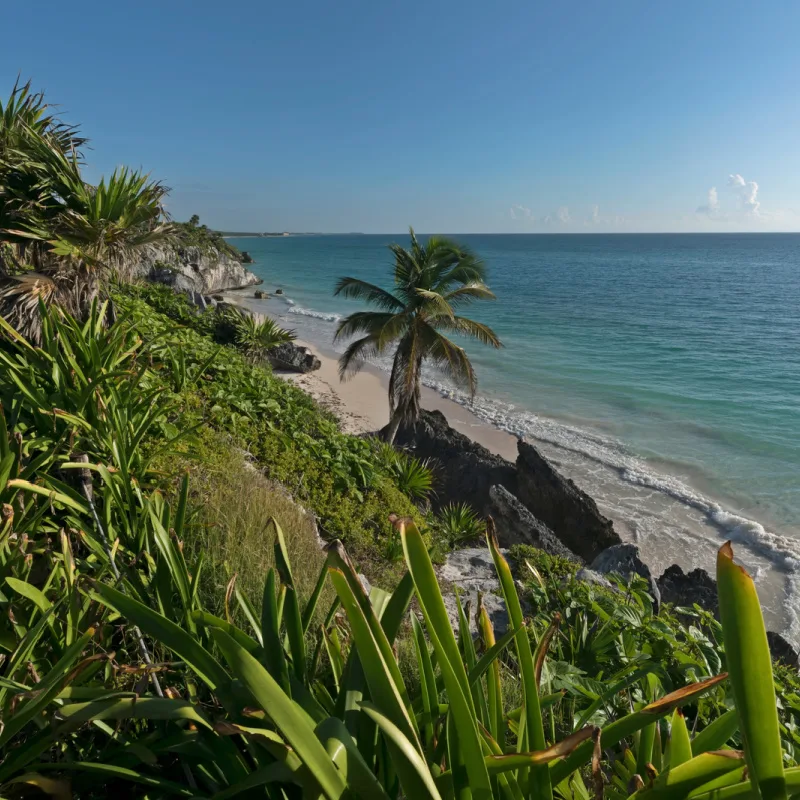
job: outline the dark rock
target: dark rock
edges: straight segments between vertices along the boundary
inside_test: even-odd
[[[241,256],[241,263],[246,264],[251,264],[255,262],[252,257],[248,251],[242,251]]]
[[[531,545],[550,554],[581,562],[578,558],[563,544],[547,526],[542,523],[513,495],[504,486],[496,485],[490,488],[491,515],[495,521],[499,543],[506,547],[515,544],[524,544]]]
[[[277,295],[283,295],[283,290],[279,288],[275,291],[276,296]]]
[[[518,444],[516,495],[525,506],[540,520],[551,529],[570,550],[585,560],[590,561],[606,549],[622,542],[610,521],[600,513],[594,500],[568,479],[561,476],[533,445],[520,440]]]
[[[479,513],[485,516],[490,514],[492,507],[490,492],[492,486],[501,485],[513,491],[516,481],[516,471],[513,464],[496,455],[449,426],[443,414],[438,411],[423,411],[416,425],[399,429],[395,442],[399,446],[412,449],[418,458],[435,460],[437,467],[437,480],[434,507],[439,508],[451,503],[468,503]]]
[[[638,547],[630,543],[621,543],[608,548],[598,555],[590,565],[590,570],[603,574],[615,573],[627,579],[631,574],[636,574],[649,581],[652,594],[658,607],[660,604],[661,598],[658,586],[651,573],[650,569],[641,559]]]
[[[768,630],[767,637],[770,651],[774,660],[781,662],[787,666],[796,668],[800,666],[800,654],[782,635]]]
[[[672,565],[657,579],[662,601],[677,606],[691,607],[696,604],[718,616],[718,601],[716,581],[704,570],[700,569],[693,570],[687,574],[677,565]]]
[[[267,299],[269,296],[269,294],[262,290],[257,290],[254,294],[254,298],[257,299]]]
[[[499,585],[492,557],[488,548],[476,548],[459,550],[449,553],[444,564],[439,571],[440,580],[443,586],[451,585],[458,588],[462,606],[466,608],[466,602],[470,603],[469,621],[472,634],[478,632],[475,620],[478,592],[483,596],[483,603],[492,622],[497,636],[501,635],[508,629],[508,616],[504,600],[501,596]],[[453,629],[458,631],[458,615],[455,594],[446,590],[443,597]]]
[[[211,297],[215,300],[219,302],[224,302],[225,299],[223,294],[215,294]]]
[[[284,370],[306,373],[320,369],[321,361],[309,348],[290,343],[285,343],[269,351],[267,358],[274,368]]]

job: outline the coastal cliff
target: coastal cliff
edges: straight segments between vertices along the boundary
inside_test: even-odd
[[[224,252],[213,246],[186,246],[182,244],[161,244],[147,249],[143,254],[137,255],[137,263],[132,266],[133,275],[170,286],[179,291],[193,291],[209,294],[256,285],[263,282],[231,254]]]

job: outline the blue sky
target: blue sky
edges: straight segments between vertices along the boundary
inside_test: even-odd
[[[173,187],[169,208],[178,220],[197,212],[208,225],[228,229],[399,232],[411,224],[420,231],[467,232],[745,230],[800,230],[800,47],[800,3],[719,1],[493,2],[257,2],[249,0],[115,3],[80,0],[75,3],[19,3],[6,22],[0,65],[6,95],[18,72],[34,81],[92,139],[88,174],[92,179],[122,163],[144,168]]]

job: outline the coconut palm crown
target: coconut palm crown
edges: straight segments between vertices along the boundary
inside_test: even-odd
[[[475,371],[464,349],[448,336],[452,334],[475,339],[498,349],[502,345],[494,331],[484,324],[460,315],[459,311],[477,300],[493,300],[495,296],[485,283],[486,265],[466,248],[447,238],[434,236],[422,245],[411,228],[411,245],[408,250],[396,244],[389,245],[394,257],[394,288],[390,291],[353,277],[340,278],[334,294],[366,301],[377,309],[352,313],[338,324],[336,340],[352,340],[339,361],[340,377],[344,380],[359,371],[364,363],[395,348],[389,386],[390,423],[386,438],[393,442],[400,425],[413,425],[420,416],[421,374],[423,362],[431,363],[459,386],[474,394],[477,386]]]

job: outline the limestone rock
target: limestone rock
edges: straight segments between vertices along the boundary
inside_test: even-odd
[[[598,555],[590,565],[590,570],[594,571],[603,575],[611,573],[615,573],[625,578],[635,573],[649,581],[651,592],[655,600],[656,606],[660,605],[661,598],[658,586],[651,573],[650,569],[641,559],[638,547],[630,543],[621,543],[608,548]]]
[[[269,351],[267,357],[274,368],[284,370],[306,373],[320,369],[321,365],[320,359],[312,353],[311,349],[292,343],[285,343]]]
[[[604,550],[622,542],[610,521],[600,513],[594,500],[568,479],[563,477],[538,451],[533,445],[521,440],[518,444],[516,495],[525,506],[542,522],[574,553],[588,561],[596,557]]]
[[[561,556],[576,561],[580,561],[555,535],[550,529],[536,518],[522,503],[503,486],[495,484],[490,490],[491,514],[496,524],[498,539],[503,546],[510,546],[514,544],[528,544],[553,555]]]
[[[575,578],[578,580],[596,585],[604,588],[613,590],[615,587],[609,580],[599,573],[587,568],[582,568],[576,573]]]
[[[774,660],[781,662],[788,666],[797,668],[800,667],[800,654],[782,635],[768,630],[767,637],[770,651]]]
[[[232,257],[213,248],[186,247],[174,245],[158,244],[147,248],[143,253],[139,253],[135,264],[128,265],[128,269],[135,276],[166,284],[180,291],[197,291],[203,294],[212,294],[220,291],[243,288],[261,283],[260,279]]]
[[[479,548],[475,547],[451,552],[440,570],[440,582],[443,588],[449,585],[458,586],[462,607],[466,607],[466,602],[470,603],[469,623],[471,631],[476,635],[477,627],[475,620],[478,593],[483,594],[483,602],[498,637],[508,629],[508,616],[505,604],[501,594],[492,558],[488,548]],[[455,594],[451,591],[444,591],[444,600],[452,627],[458,631],[458,615]]]

